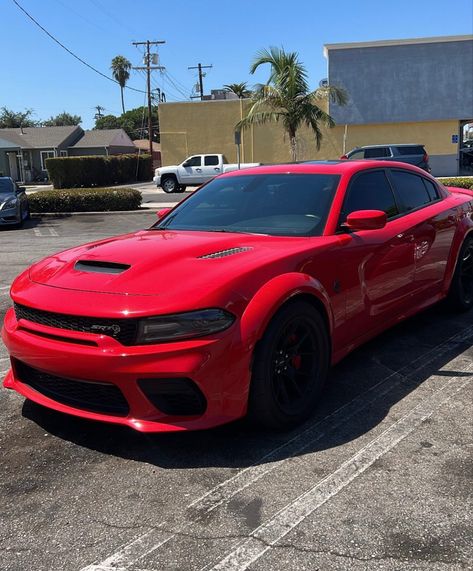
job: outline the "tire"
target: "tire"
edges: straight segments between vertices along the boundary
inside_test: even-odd
[[[184,193],[186,189],[186,185],[179,185],[177,192],[182,193],[183,191]]]
[[[24,220],[27,221],[31,219],[31,214],[29,204],[27,207],[26,214]]]
[[[311,415],[315,408],[329,369],[330,359],[330,343],[325,322],[320,313],[312,304],[301,300],[292,302],[282,307],[271,321],[257,347],[253,363],[248,405],[248,417],[250,421],[270,429],[286,429],[302,422]]]
[[[177,179],[173,176],[165,176],[161,182],[161,186],[164,192],[169,193],[173,193],[177,191],[179,186],[177,182]]]
[[[473,234],[469,234],[465,239],[461,247],[448,295],[448,298],[451,308],[457,311],[463,312],[467,311],[473,307]]]

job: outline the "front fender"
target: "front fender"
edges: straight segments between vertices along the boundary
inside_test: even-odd
[[[333,316],[329,296],[320,282],[307,274],[295,272],[290,272],[278,276],[265,283],[257,292],[246,307],[241,319],[241,335],[250,351],[262,336],[270,320],[280,307],[286,302],[297,295],[306,294],[310,295],[317,299],[324,307],[331,334],[333,327]]]

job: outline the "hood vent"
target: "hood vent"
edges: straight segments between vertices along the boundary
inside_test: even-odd
[[[79,260],[74,266],[77,271],[96,273],[115,274],[119,274],[131,267],[130,265],[112,262],[89,260]]]
[[[231,248],[200,256],[198,257],[201,259],[207,259],[222,258],[230,256],[236,254],[248,251],[252,249],[251,247],[237,247]]]

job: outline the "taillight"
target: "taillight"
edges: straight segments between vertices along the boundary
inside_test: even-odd
[[[347,155],[343,155],[339,158],[342,160],[348,160],[348,156]]]
[[[429,159],[429,157],[426,151],[424,151],[423,162],[428,163]]]

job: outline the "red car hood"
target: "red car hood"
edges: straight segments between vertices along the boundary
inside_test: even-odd
[[[164,294],[183,295],[190,290],[194,293],[220,287],[237,276],[265,262],[286,257],[293,245],[295,251],[307,248],[307,238],[297,238],[271,237],[230,233],[155,231],[150,230],[117,237],[64,251],[33,265],[30,269],[29,277],[33,282],[56,288],[106,293],[147,296]]]

